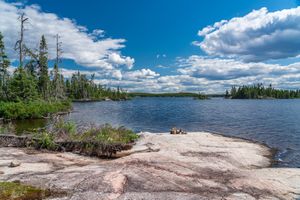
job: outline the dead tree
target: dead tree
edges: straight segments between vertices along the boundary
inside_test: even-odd
[[[62,42],[59,41],[60,36],[57,33],[55,37],[56,39],[56,58],[54,68],[52,72],[53,78],[53,95],[56,100],[59,99],[63,99],[65,98],[64,91],[64,81],[62,76],[59,72],[59,70],[58,66],[61,61],[61,56],[63,51],[62,50],[61,45],[62,47]]]
[[[21,24],[20,29],[20,39],[16,42],[15,46],[15,50],[18,50],[19,52],[19,63],[20,67],[23,67],[23,64],[24,54],[23,54],[25,50],[26,49],[24,43],[23,45],[24,41],[24,31],[25,31],[24,26],[25,22],[29,19],[26,17],[25,18],[25,13],[22,13],[19,18]]]
[[[58,68],[58,65],[61,61],[62,50],[61,45],[62,47],[62,42],[59,41],[60,36],[58,35],[60,34],[56,34],[55,38],[56,36],[56,60],[55,64],[56,64]]]

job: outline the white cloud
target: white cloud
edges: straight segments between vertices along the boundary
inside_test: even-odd
[[[212,59],[196,56],[192,56],[186,59],[182,59],[179,64],[178,74],[172,75],[161,75],[149,69],[144,69],[132,71],[112,70],[98,71],[94,72],[88,71],[81,71],[81,73],[87,74],[88,77],[94,73],[96,82],[105,85],[112,87],[116,87],[120,86],[124,89],[131,91],[156,92],[180,92],[184,91],[212,93],[224,93],[225,89],[229,89],[234,85],[246,85],[259,83],[270,84],[278,88],[291,89],[300,89],[300,63],[296,63],[289,65],[283,65],[259,63],[243,63],[239,61],[222,59]],[[62,69],[62,73],[68,77],[77,70]]]
[[[88,34],[94,39],[96,39],[100,37],[104,37],[105,35],[105,31],[100,29],[96,29],[91,32],[93,33]]]
[[[179,68],[177,70],[177,74],[171,75],[162,75],[150,69],[144,69],[131,71],[113,70],[106,70],[93,72],[89,71],[80,71],[83,73],[88,75],[88,78],[91,74],[95,73],[96,82],[105,85],[113,87],[121,86],[123,88],[130,91],[157,92],[180,92],[185,91],[211,93],[224,93],[225,89],[229,89],[234,85],[249,85],[258,83],[262,83],[266,85],[271,84],[277,88],[290,89],[300,89],[300,63],[295,63],[288,65],[271,64],[261,63],[245,63],[231,59],[210,58],[198,56],[191,56],[185,59],[183,58],[178,61]],[[68,77],[78,70],[70,70],[62,69],[63,74]]]
[[[109,56],[108,60],[119,65],[125,65],[129,68],[127,69],[132,69],[134,63],[134,59],[133,58],[121,56],[120,54],[113,52],[115,53],[111,53]]]
[[[125,39],[98,38],[103,36],[104,31],[99,29],[93,30],[90,34],[86,27],[78,25],[75,21],[68,18],[59,18],[56,14],[43,12],[37,5],[28,6],[11,4],[0,0],[0,30],[3,34],[6,47],[11,58],[17,58],[16,52],[13,49],[18,37],[20,27],[18,19],[19,14],[23,12],[29,19],[26,25],[25,40],[26,45],[31,48],[37,48],[40,38],[43,34],[45,35],[48,43],[50,55],[52,59],[55,55],[55,41],[54,36],[58,33],[61,37],[63,52],[63,58],[72,60],[81,65],[89,67],[95,67],[101,69],[112,69],[125,64],[128,68],[132,68],[134,62],[133,58],[122,56],[119,51],[124,47]]]
[[[90,77],[93,73],[94,74],[96,79],[110,79],[114,81],[126,81],[128,80],[140,82],[145,80],[148,79],[152,79],[156,78],[160,76],[161,75],[149,69],[145,69],[130,71],[123,71],[118,69],[97,71],[85,70],[78,70],[62,68],[61,71],[65,78],[69,78],[73,75],[71,74],[78,73],[76,72],[80,71],[80,73],[85,74]],[[49,69],[50,72],[53,69]]]
[[[135,80],[152,79],[157,77],[161,75],[155,72],[150,69],[142,69],[140,70],[131,71],[124,73],[123,77],[125,78],[123,79]]]
[[[198,35],[200,36],[204,36],[210,33],[219,28],[223,25],[228,22],[227,20],[223,20],[219,22],[217,22],[212,26],[208,26],[199,31],[198,30]]]
[[[167,69],[171,67],[167,66],[159,64],[160,65],[155,66],[156,68]]]
[[[199,31],[198,36],[204,36],[204,41],[193,43],[200,46],[204,51],[210,55],[214,55],[241,59],[248,62],[256,61],[262,61],[272,59],[278,59],[298,56],[300,53],[300,23],[299,25],[300,17],[300,7],[288,9],[275,12],[269,12],[266,7],[259,10],[255,10],[245,16],[233,18],[228,21],[223,20],[223,21],[215,23],[215,25],[206,27]]]
[[[179,60],[179,67],[178,72],[184,75],[188,76],[192,79],[202,79],[202,83],[209,83],[215,86],[220,85],[214,88],[218,91],[224,90],[227,87],[234,85],[246,85],[260,83],[268,84],[272,84],[280,88],[296,89],[300,88],[300,63],[294,63],[289,65],[269,64],[259,62],[257,63],[246,63],[232,59],[207,58],[200,56],[191,56],[188,58]],[[208,90],[211,86],[207,85]]]
[[[259,62],[257,63],[245,63],[232,59],[207,58],[199,56],[192,56],[187,59],[181,60],[180,64],[182,68],[178,69],[178,72],[195,77],[200,77],[205,78],[209,80],[224,80],[235,79],[240,77],[259,76],[279,76],[285,74],[291,74],[300,73],[300,63],[293,64],[291,65],[283,66],[276,64],[268,64]]]
[[[116,79],[121,80],[123,76],[121,71],[119,70],[115,70],[111,72],[111,77]]]

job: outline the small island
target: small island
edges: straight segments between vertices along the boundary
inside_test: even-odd
[[[227,89],[225,93],[225,98],[238,99],[293,99],[300,98],[300,90],[291,90],[275,89],[271,84],[267,87],[265,87],[261,82],[260,84],[256,84],[248,86],[245,85],[238,87],[233,86],[230,91],[230,93]]]

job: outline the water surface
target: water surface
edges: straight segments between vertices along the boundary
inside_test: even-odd
[[[125,126],[134,130],[134,131],[167,132],[174,126],[181,128],[187,131],[206,131],[222,133],[226,135],[236,136],[265,143],[270,146],[279,149],[278,159],[284,161],[279,163],[279,166],[300,167],[300,100],[228,100],[220,98],[208,100],[195,100],[192,98],[136,98],[130,101],[112,102],[114,101],[82,103],[74,103],[74,112],[65,117],[78,123],[91,123],[100,124],[109,123],[115,126]]]

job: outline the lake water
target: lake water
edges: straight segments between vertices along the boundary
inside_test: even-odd
[[[65,117],[78,123],[91,123],[100,124],[109,123],[115,126],[125,126],[138,132],[142,131],[157,132],[167,132],[173,127],[181,128],[187,131],[207,131],[225,134],[225,135],[236,136],[265,143],[271,147],[277,148],[279,152],[276,159],[281,160],[277,166],[300,167],[300,100],[228,100],[219,98],[208,100],[195,100],[192,98],[135,98],[130,101],[113,102],[113,101],[82,103],[74,103],[74,112]]]

